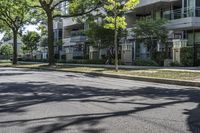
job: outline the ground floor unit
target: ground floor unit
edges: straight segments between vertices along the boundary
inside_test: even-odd
[[[138,40],[134,38],[133,37],[126,40],[121,44],[122,48],[122,52],[121,57],[123,62],[130,64],[134,64],[134,61],[138,59],[144,60],[153,59],[151,51],[153,51],[156,53],[165,53],[166,55],[165,59],[172,60],[169,62],[174,62],[181,63],[181,59],[184,55],[184,53],[187,54],[186,52],[182,53],[181,52],[182,49],[188,49],[191,51],[187,57],[185,58],[190,58],[191,61],[195,63],[195,65],[200,65],[200,30],[195,29],[193,30],[175,30],[177,31],[170,30],[169,33],[169,37],[167,43],[168,44],[162,44],[158,41],[156,39],[153,41],[153,45],[152,43],[145,43],[145,38]]]

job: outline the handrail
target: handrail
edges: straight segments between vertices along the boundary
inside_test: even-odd
[[[163,13],[163,17],[166,19],[172,20],[177,19],[189,17],[200,17],[200,7],[192,8],[193,7],[190,7],[186,8],[182,8],[174,10],[166,11]]]

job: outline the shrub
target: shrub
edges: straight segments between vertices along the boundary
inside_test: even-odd
[[[164,64],[165,54],[164,52],[153,52],[152,54],[152,58],[151,56],[152,60],[153,60],[161,66],[165,65]]]
[[[21,61],[30,62],[43,62],[47,63],[49,61],[46,59],[30,59],[22,58]]]
[[[6,59],[9,59],[13,52],[13,49],[12,45],[8,44],[4,44],[0,46],[0,54],[4,56],[5,56]]]
[[[106,60],[69,60],[71,61],[66,61],[66,63],[80,64],[105,64]]]
[[[135,61],[135,65],[140,66],[159,66],[159,64],[152,60],[143,60],[139,59]]]
[[[184,66],[192,66],[193,64],[193,48],[191,47],[183,47],[185,48],[181,48],[180,55],[181,55],[180,58],[181,64]]]
[[[178,62],[173,62],[169,65],[172,66],[183,66]]]

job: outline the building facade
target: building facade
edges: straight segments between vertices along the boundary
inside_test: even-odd
[[[143,42],[137,43],[134,37],[134,33],[132,33],[132,29],[137,20],[141,19],[139,18],[150,17],[156,19],[164,18],[168,20],[166,25],[165,25],[169,32],[168,35],[168,52],[169,50],[168,56],[171,60],[179,62],[180,60],[180,48],[185,47],[193,47],[195,51],[194,54],[195,58],[195,62],[199,62],[200,60],[198,57],[200,56],[198,50],[199,52],[200,36],[200,0],[141,0],[135,9],[127,12],[126,15],[126,20],[128,25],[127,28],[128,34],[126,38],[121,45],[121,56],[122,62],[132,64],[135,60],[140,59],[146,59],[150,58],[149,51],[147,47]],[[78,59],[82,59],[86,57],[90,53],[90,49],[86,45],[87,38],[84,34],[84,30],[88,28],[86,24],[82,24],[78,23],[71,18],[62,19],[62,39],[63,41],[62,54],[65,55],[66,60]],[[158,42],[156,50],[161,52],[165,50],[164,46]]]
[[[168,20],[166,25],[165,25],[169,32],[169,41],[168,39],[169,47],[169,58],[172,58],[174,62],[175,61],[180,61],[180,57],[179,48],[188,46],[195,47],[194,46],[198,47],[198,43],[200,42],[200,7],[200,1],[198,0],[145,0],[141,0],[140,4],[132,11],[130,11],[126,14],[128,26],[128,31],[129,31],[134,27],[134,23],[141,18],[148,17],[150,17],[154,19],[158,19],[163,18]],[[149,57],[149,52],[147,48],[144,44],[144,43],[137,44],[134,37],[130,35],[129,36],[126,41],[122,48],[123,56],[125,56],[121,58],[126,62],[132,62],[138,58],[140,58],[145,59]],[[163,51],[164,47],[158,43],[157,48],[158,51]],[[196,53],[198,54],[197,50]],[[195,56],[198,57],[198,55]],[[139,44],[139,49],[138,47]]]

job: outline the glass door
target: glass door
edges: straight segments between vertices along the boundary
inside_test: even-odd
[[[195,11],[196,5],[196,1],[200,1],[198,0],[182,0],[183,11],[182,9],[182,11],[184,15],[184,17],[191,17],[195,16],[196,12]]]
[[[195,14],[196,0],[187,0],[187,6],[188,4],[187,8],[188,12],[187,10],[188,13],[188,15],[187,13],[188,17],[194,17],[195,15]]]
[[[196,0],[196,17],[200,17],[200,0]]]

